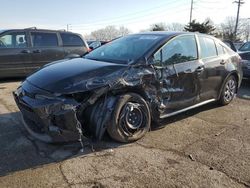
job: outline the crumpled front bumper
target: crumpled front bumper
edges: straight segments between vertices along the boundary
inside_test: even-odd
[[[33,136],[38,139],[44,142],[50,143],[75,141],[79,140],[79,133],[76,126],[79,122],[77,118],[76,111],[75,107],[79,104],[75,100],[71,99],[35,99],[27,90],[34,86],[29,85],[29,87],[22,87],[13,93],[16,103],[20,110],[22,114],[23,119],[23,123],[28,132]]]

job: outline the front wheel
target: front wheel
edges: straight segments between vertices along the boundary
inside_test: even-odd
[[[224,86],[223,87],[221,95],[219,101],[220,104],[225,105],[229,104],[234,98],[236,94],[237,83],[235,78],[234,76],[230,76],[227,80]]]
[[[151,116],[149,108],[147,103],[140,95],[133,93],[127,93],[129,94],[121,95],[119,98],[115,106],[112,116],[111,115],[111,120],[107,128],[107,132],[109,133],[110,137],[117,141],[122,142],[130,142],[135,141],[139,139],[145,135],[149,130],[151,122]]]

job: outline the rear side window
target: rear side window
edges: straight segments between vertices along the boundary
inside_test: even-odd
[[[84,43],[82,39],[77,35],[65,33],[61,33],[61,35],[64,47],[65,46],[84,46]]]
[[[199,36],[198,35],[200,46],[200,56],[201,58],[205,58],[217,56],[217,53],[215,43],[213,39],[207,37]]]
[[[216,43],[216,44],[218,55],[222,55],[225,54],[225,50],[224,47],[220,44]]]
[[[26,36],[24,32],[13,32],[0,36],[0,48],[23,48],[27,47]]]
[[[35,32],[31,32],[32,43],[34,47],[53,47],[58,46],[58,41],[57,34],[55,33],[45,33]]]

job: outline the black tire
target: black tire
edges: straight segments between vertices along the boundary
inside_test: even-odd
[[[113,113],[111,117],[110,122],[107,127],[107,131],[111,138],[112,138],[117,141],[126,143],[135,141],[141,138],[149,131],[151,123],[151,116],[149,108],[147,103],[140,95],[133,93],[129,93],[120,96],[115,105]]]
[[[234,99],[237,89],[237,82],[234,76],[229,76],[231,77],[228,77],[222,89],[221,96],[220,94],[219,104],[223,105],[227,105]]]

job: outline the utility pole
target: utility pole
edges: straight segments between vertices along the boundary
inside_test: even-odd
[[[237,3],[238,5],[237,14],[235,28],[234,34],[236,38],[237,35],[238,24],[239,18],[240,6],[245,3],[242,1],[244,0],[237,0],[239,1],[235,1],[232,3]]]
[[[193,0],[191,0],[191,4],[190,15],[190,19],[189,23],[191,23],[192,19],[193,7]]]
[[[67,24],[67,31],[69,31],[70,27],[71,24]]]

